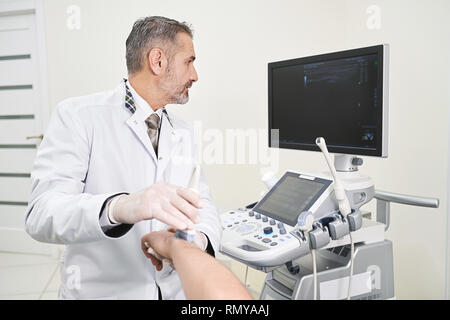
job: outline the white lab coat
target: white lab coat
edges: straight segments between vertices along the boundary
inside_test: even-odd
[[[186,123],[169,114],[162,117],[158,154],[157,159],[146,130],[145,123],[138,121],[140,108],[133,114],[124,106],[125,86],[123,82],[114,90],[65,100],[57,106],[38,151],[32,174],[32,191],[26,217],[26,230],[35,240],[52,243],[66,244],[62,259],[60,297],[66,299],[157,299],[157,283],[161,289],[163,299],[185,299],[178,276],[168,265],[158,272],[140,250],[141,237],[150,231],[165,230],[168,226],[154,219],[140,222],[132,226],[121,225],[110,230],[105,234],[100,226],[99,217],[106,199],[118,193],[125,192],[131,193],[148,187],[159,180],[186,187],[196,162],[194,147],[193,131]],[[199,190],[206,207],[199,211],[201,222],[196,228],[207,235],[215,251],[218,252],[221,232],[220,220],[211,199],[209,189],[202,174]]]

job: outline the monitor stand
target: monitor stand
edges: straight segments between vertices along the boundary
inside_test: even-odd
[[[362,158],[360,158],[354,155],[338,154],[336,154],[334,160],[334,164],[336,171],[341,172],[353,172],[358,171],[358,166],[362,166],[363,162]]]
[[[374,189],[374,182],[370,177],[360,173],[359,168],[357,168],[363,164],[363,159],[354,155],[336,154],[334,160],[334,165],[338,176],[344,184],[346,190],[357,189]]]

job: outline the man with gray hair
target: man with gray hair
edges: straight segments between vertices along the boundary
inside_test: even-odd
[[[194,65],[195,55],[191,29],[187,24],[163,17],[154,16],[136,20],[126,43],[126,56],[128,76],[115,90],[65,100],[58,104],[39,148],[32,173],[32,191],[26,216],[26,230],[35,240],[66,245],[61,262],[61,280],[60,297],[66,299],[184,299],[184,294],[175,269],[168,263],[158,272],[146,257],[141,254],[141,238],[150,232],[164,230],[170,227],[182,230],[195,230],[194,243],[203,250],[213,255],[218,250],[221,233],[221,225],[203,174],[197,191],[188,188],[190,178],[199,161],[195,156],[192,128],[165,109],[166,104],[186,104],[189,99],[189,88],[199,79]]]

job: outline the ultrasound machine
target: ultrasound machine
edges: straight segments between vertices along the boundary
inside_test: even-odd
[[[373,180],[359,171],[363,161],[357,156],[388,157],[389,46],[385,44],[375,46],[269,63],[268,67],[269,147],[315,151],[322,151],[324,158],[324,172],[308,172],[289,170],[268,184],[268,190],[260,200],[246,207],[220,214],[223,230],[220,252],[252,268],[268,273],[259,299],[281,299],[288,300],[311,299],[395,299],[392,242],[384,237],[389,224],[389,206],[391,202],[427,207],[439,207],[438,199],[411,196],[376,190]],[[376,198],[377,204],[376,220],[367,217],[361,207]],[[328,152],[335,153],[333,163]]]

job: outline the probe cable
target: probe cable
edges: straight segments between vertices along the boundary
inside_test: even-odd
[[[351,251],[351,258],[350,273],[348,291],[347,300],[350,300],[351,298],[352,277],[353,275],[354,256],[354,243],[352,237],[352,233],[350,230],[349,237],[350,235]]]

